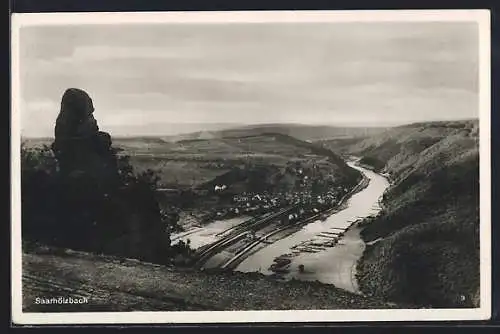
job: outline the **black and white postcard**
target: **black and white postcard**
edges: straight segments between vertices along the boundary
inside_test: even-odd
[[[490,174],[490,14],[487,10],[395,11],[303,11],[60,13],[12,14],[12,296],[13,322],[20,324],[213,323],[459,320],[489,319],[491,311]]]

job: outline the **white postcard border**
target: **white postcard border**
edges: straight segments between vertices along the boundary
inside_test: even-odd
[[[16,324],[122,324],[143,323],[147,324],[162,323],[242,323],[265,322],[337,322],[392,321],[488,320],[491,314],[491,196],[490,145],[490,97],[491,93],[490,56],[490,10],[384,10],[378,11],[364,10],[362,11],[256,11],[214,12],[113,12],[87,13],[36,13],[12,14],[11,42],[12,68],[11,84],[12,89],[11,114],[11,228],[12,252],[11,256],[12,274],[12,321]],[[22,311],[22,275],[20,169],[20,151],[21,137],[20,124],[19,31],[21,27],[42,25],[103,24],[164,24],[217,23],[314,22],[396,22],[394,21],[429,22],[477,22],[479,29],[479,76],[480,90],[479,97],[480,109],[480,233],[480,307],[473,309],[328,310],[280,311],[221,311],[139,312],[72,312],[50,313],[26,313]]]

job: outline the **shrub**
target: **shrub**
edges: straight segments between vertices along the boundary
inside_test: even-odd
[[[93,186],[90,177],[83,174],[66,178],[59,173],[58,163],[48,145],[38,148],[27,148],[24,143],[21,148],[22,216],[22,226],[23,240],[39,242],[55,246],[141,258],[156,262],[166,262],[171,255],[169,235],[172,231],[179,230],[178,221],[178,214],[160,210],[155,191],[159,179],[154,171],[148,170],[136,175],[127,156],[116,157],[120,180],[119,187],[107,189],[105,193]]]

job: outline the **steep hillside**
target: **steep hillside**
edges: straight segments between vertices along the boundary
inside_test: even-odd
[[[478,121],[457,121],[413,124],[393,129],[342,148],[345,152],[362,156],[365,163],[373,165],[375,169],[387,172],[391,175],[392,185],[384,196],[384,210],[374,221],[367,223],[362,233],[363,238],[372,244],[368,246],[358,266],[360,285],[364,292],[398,302],[408,302],[423,306],[446,307],[469,307],[478,305],[479,273],[479,183]]]
[[[376,168],[381,169],[385,166],[392,173],[398,174],[409,167],[418,160],[418,154],[444,139],[448,137],[459,136],[477,136],[478,121],[472,120],[470,121],[438,122],[420,123],[416,123],[393,128],[378,134],[372,135],[362,140],[350,141],[352,142],[338,141],[326,142],[326,145],[337,151],[347,152],[351,154],[359,155],[371,162]]]

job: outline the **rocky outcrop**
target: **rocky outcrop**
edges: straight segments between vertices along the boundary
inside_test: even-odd
[[[126,179],[120,173],[117,157],[112,147],[111,137],[108,133],[100,131],[94,115],[93,101],[85,91],[74,88],[66,89],[62,98],[60,112],[56,120],[55,137],[52,148],[59,167],[55,191],[57,195],[56,225],[51,227],[52,243],[65,247],[138,258],[154,262],[159,262],[168,257],[169,240],[155,195],[149,184],[136,177],[128,175]]]
[[[57,118],[55,129],[55,140],[52,147],[56,158],[59,163],[61,174],[65,177],[76,178],[83,175],[90,180],[94,181],[96,186],[101,187],[108,185],[110,186],[118,182],[118,172],[116,158],[111,149],[111,138],[108,133],[100,131],[96,121],[93,115],[94,111],[93,102],[87,93],[82,90],[74,88],[67,89],[62,97],[60,113]]]

